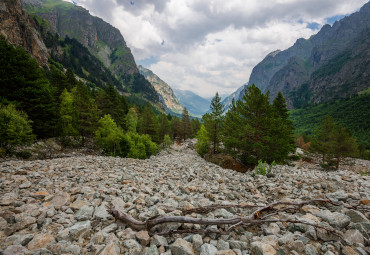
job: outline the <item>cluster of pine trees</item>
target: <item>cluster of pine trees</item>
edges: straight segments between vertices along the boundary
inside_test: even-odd
[[[191,120],[185,108],[181,119],[161,113],[156,115],[150,104],[140,105],[131,104],[110,84],[103,89],[95,87],[89,87],[82,81],[77,79],[71,69],[65,70],[63,66],[55,62],[50,65],[49,69],[42,69],[35,60],[21,47],[15,47],[9,44],[4,37],[0,37],[0,151],[11,154],[18,145],[29,144],[38,139],[57,137],[63,146],[70,147],[86,146],[86,141],[94,141],[106,154],[126,157],[145,158],[157,152],[161,144],[169,144],[174,139],[185,139],[194,136],[200,126],[200,122],[196,120]]]
[[[222,151],[240,160],[245,165],[255,166],[261,160],[268,163],[277,162],[281,163],[285,161],[289,154],[295,150],[294,135],[294,128],[291,121],[288,118],[288,111],[285,100],[280,92],[271,105],[269,101],[269,93],[263,94],[255,85],[251,85],[245,92],[242,99],[237,102],[233,101],[229,111],[224,115],[224,107],[218,94],[211,100],[211,113],[207,113],[202,117],[203,121],[203,125],[198,133],[198,142],[196,146],[199,154],[203,155],[211,150],[212,154]]]

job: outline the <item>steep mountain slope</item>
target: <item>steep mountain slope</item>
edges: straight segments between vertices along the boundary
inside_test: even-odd
[[[24,6],[25,10],[32,15],[36,15],[48,21],[53,32],[57,32],[63,38],[69,37],[75,39],[84,46],[111,71],[114,76],[121,82],[122,86],[116,87],[123,92],[127,91],[131,94],[145,99],[162,108],[159,96],[152,85],[141,76],[139,72],[132,54],[119,30],[97,17],[92,16],[88,11],[81,7],[59,0],[24,0]]]
[[[288,104],[290,108],[297,108],[310,103],[318,103],[327,101],[336,98],[343,98],[366,89],[369,85],[370,65],[370,2],[362,7],[359,11],[334,23],[333,26],[325,25],[318,33],[307,40],[303,39],[298,39],[294,45],[286,50],[282,51],[275,51],[267,55],[259,64],[254,67],[249,80],[249,84],[255,84],[264,92],[270,91],[272,100],[280,90],[287,99]]]
[[[158,94],[162,97],[165,107],[169,110],[175,113],[180,114],[182,113],[183,107],[175,95],[172,89],[167,83],[162,80],[155,74],[150,70],[143,67],[139,65],[138,67],[139,71],[153,86],[156,90]]]
[[[22,4],[21,0],[2,0],[0,3],[0,35],[3,35],[8,41],[10,43],[14,45],[20,45],[27,51],[37,60],[39,64],[46,67],[49,55],[47,49],[38,32],[32,19],[30,19],[28,15],[22,11]]]
[[[209,110],[210,106],[210,101],[197,95],[191,91],[174,89],[175,94],[178,99],[183,106],[189,111],[190,115],[194,116],[195,117],[200,117]]]
[[[230,95],[223,100],[222,103],[225,107],[225,111],[226,111],[230,108],[233,98],[235,101],[239,99],[240,95],[241,92],[244,91],[245,87],[249,84],[247,83],[243,85]]]

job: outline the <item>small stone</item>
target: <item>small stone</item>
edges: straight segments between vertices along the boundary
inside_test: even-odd
[[[94,211],[94,207],[92,206],[86,205],[82,207],[81,207],[74,216],[77,221],[84,221],[89,220],[92,216]]]
[[[172,255],[195,255],[195,253],[192,245],[188,242],[181,238],[178,238],[171,246],[170,244],[170,249],[172,253]]]
[[[305,249],[305,254],[308,255],[318,255],[318,253],[315,247],[311,244],[308,244],[306,245],[304,251]]]
[[[95,208],[94,218],[101,220],[109,220],[113,219],[113,216],[110,214],[108,212],[106,207],[106,203],[102,203],[102,205],[98,207]]]
[[[79,210],[80,209],[84,206],[89,205],[89,203],[83,200],[77,200],[71,204],[70,207],[75,210]]]
[[[150,237],[148,233],[148,231],[140,231],[136,233],[136,237],[139,242],[142,246],[147,246],[150,242]]]
[[[55,242],[55,238],[51,235],[47,233],[48,234],[39,234],[34,237],[29,243],[27,247],[30,250],[35,250],[39,249],[44,248],[48,245]]]
[[[223,251],[219,251],[215,254],[218,255],[236,255],[233,250],[221,250]]]
[[[159,255],[159,252],[157,246],[153,245],[149,247],[144,250],[144,254],[142,255]]]
[[[200,252],[201,248],[201,247],[203,244],[203,240],[201,235],[197,234],[195,235],[193,235],[192,238],[192,242],[194,247],[196,251]]]
[[[101,251],[100,255],[120,255],[120,250],[119,241],[118,243],[111,241],[110,243],[106,245],[102,252]]]
[[[200,255],[215,255],[218,251],[216,247],[210,244],[206,243],[201,246],[201,248]]]
[[[234,214],[230,213],[230,212],[223,208],[219,209],[218,209],[214,211],[214,216],[218,218],[230,218],[234,217]]]
[[[142,250],[142,246],[135,240],[133,239],[130,239],[126,240],[123,242],[124,246],[130,249],[139,251]]]
[[[255,255],[274,255],[276,254],[276,250],[269,244],[264,243],[257,241],[251,244],[252,249],[252,253],[253,251]]]
[[[333,193],[330,193],[326,194],[327,198],[331,199],[332,200],[339,200],[344,201],[348,198],[348,194],[346,194],[344,190],[340,190]]]
[[[87,231],[91,229],[91,223],[88,219],[87,221],[83,221],[75,223],[74,225],[68,228],[68,230],[73,238],[76,240],[80,237],[80,235]]]
[[[229,250],[230,248],[230,247],[229,243],[221,239],[220,238],[217,242],[216,248],[219,250]]]
[[[297,240],[293,242],[291,246],[293,250],[297,251],[298,252],[304,252],[302,251],[306,248],[305,247],[304,243],[300,240]]]
[[[275,223],[271,223],[269,226],[264,228],[264,231],[266,235],[277,235],[280,231],[280,227]]]
[[[21,236],[16,240],[14,242],[15,245],[20,245],[25,246],[34,238],[34,234],[26,234]]]
[[[328,210],[323,210],[318,213],[317,212],[317,216],[325,220],[326,221],[333,227],[342,229],[348,226],[350,222],[350,217],[347,216],[347,215],[336,212],[333,213]]]
[[[70,201],[70,197],[68,193],[64,192],[65,193],[61,193],[54,196],[50,203],[53,204],[56,209],[61,209],[62,206],[67,205]]]
[[[20,189],[24,189],[28,188],[32,186],[32,183],[29,181],[27,181],[25,182],[20,185],[19,186]]]
[[[151,243],[150,241],[150,246],[153,246],[154,245],[158,247],[163,246],[168,246],[168,243],[166,238],[162,236],[156,235],[155,234],[152,238]]]
[[[344,246],[342,249],[342,251],[343,255],[357,255],[357,251],[356,253],[352,248],[348,246]]]
[[[356,229],[349,229],[351,230],[347,230],[344,235],[344,239],[349,245],[353,245],[359,243],[363,245],[364,245],[364,238],[360,231]]]
[[[104,233],[110,233],[118,229],[118,227],[116,223],[112,223],[112,224],[106,227],[101,231]]]
[[[13,204],[17,198],[17,195],[14,193],[7,193],[3,195],[2,195],[0,199],[0,205],[6,206],[9,205]]]
[[[94,244],[102,244],[104,241],[104,236],[102,232],[103,231],[100,231],[96,233],[92,236],[91,241]]]
[[[20,245],[11,245],[7,247],[2,253],[4,255],[10,255],[25,254],[28,250],[24,247]]]
[[[246,250],[247,248],[248,243],[246,242],[238,241],[234,240],[230,240],[229,243],[231,249],[235,249]]]
[[[63,251],[63,252],[68,253],[75,255],[77,255],[81,254],[81,247],[77,245],[68,245]]]
[[[6,220],[4,218],[0,217],[0,230],[2,230],[6,229],[8,224]]]

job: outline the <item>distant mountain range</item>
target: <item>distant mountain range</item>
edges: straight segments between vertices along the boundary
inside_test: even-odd
[[[309,104],[316,104],[338,98],[344,98],[365,90],[370,87],[370,2],[361,7],[360,11],[335,22],[333,26],[327,25],[323,26],[319,32],[308,39],[298,39],[294,45],[283,51],[278,50],[270,53],[258,64],[254,67],[249,79],[248,84],[254,84],[264,92],[270,91],[271,101],[280,90],[286,98],[289,108],[299,108]],[[240,99],[244,91],[240,91],[236,99]],[[227,100],[228,105],[232,100]]]
[[[175,94],[176,96],[179,100],[182,105],[189,111],[190,115],[194,116],[195,117],[200,117],[209,110],[210,106],[210,100],[208,100],[190,91],[174,89]]]

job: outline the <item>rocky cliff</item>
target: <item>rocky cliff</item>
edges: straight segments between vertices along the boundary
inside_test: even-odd
[[[157,92],[162,97],[166,108],[171,111],[175,113],[180,114],[182,113],[183,107],[175,95],[172,89],[167,83],[162,80],[155,74],[150,70],[143,67],[139,65],[138,68],[139,68],[139,72],[151,83]]]
[[[357,12],[334,23],[333,26],[326,25],[315,35],[308,39],[298,39],[294,45],[286,50],[282,51],[275,51],[267,55],[259,64],[254,67],[249,80],[249,84],[255,84],[264,92],[270,91],[272,100],[280,90],[287,99],[290,108],[297,108],[309,103],[318,103],[327,101],[334,98],[342,98],[361,91],[369,87],[370,64],[370,46],[369,42],[370,26],[370,3],[367,3]]]
[[[47,66],[48,58],[48,52],[46,47],[40,36],[39,32],[36,30],[33,22],[26,13],[23,12],[22,8],[22,4],[21,0],[2,0],[0,3],[0,34],[4,36],[11,44],[16,45],[20,45],[32,55],[37,60],[39,64],[43,66]]]
[[[24,0],[24,6],[26,11],[41,17],[49,21],[52,27],[57,33],[63,37],[68,37],[77,39],[80,43],[86,47],[104,63],[114,74],[118,76],[137,73],[138,71],[134,58],[124,39],[119,30],[115,28],[108,23],[97,17],[90,15],[89,11],[81,7],[59,0]]]

